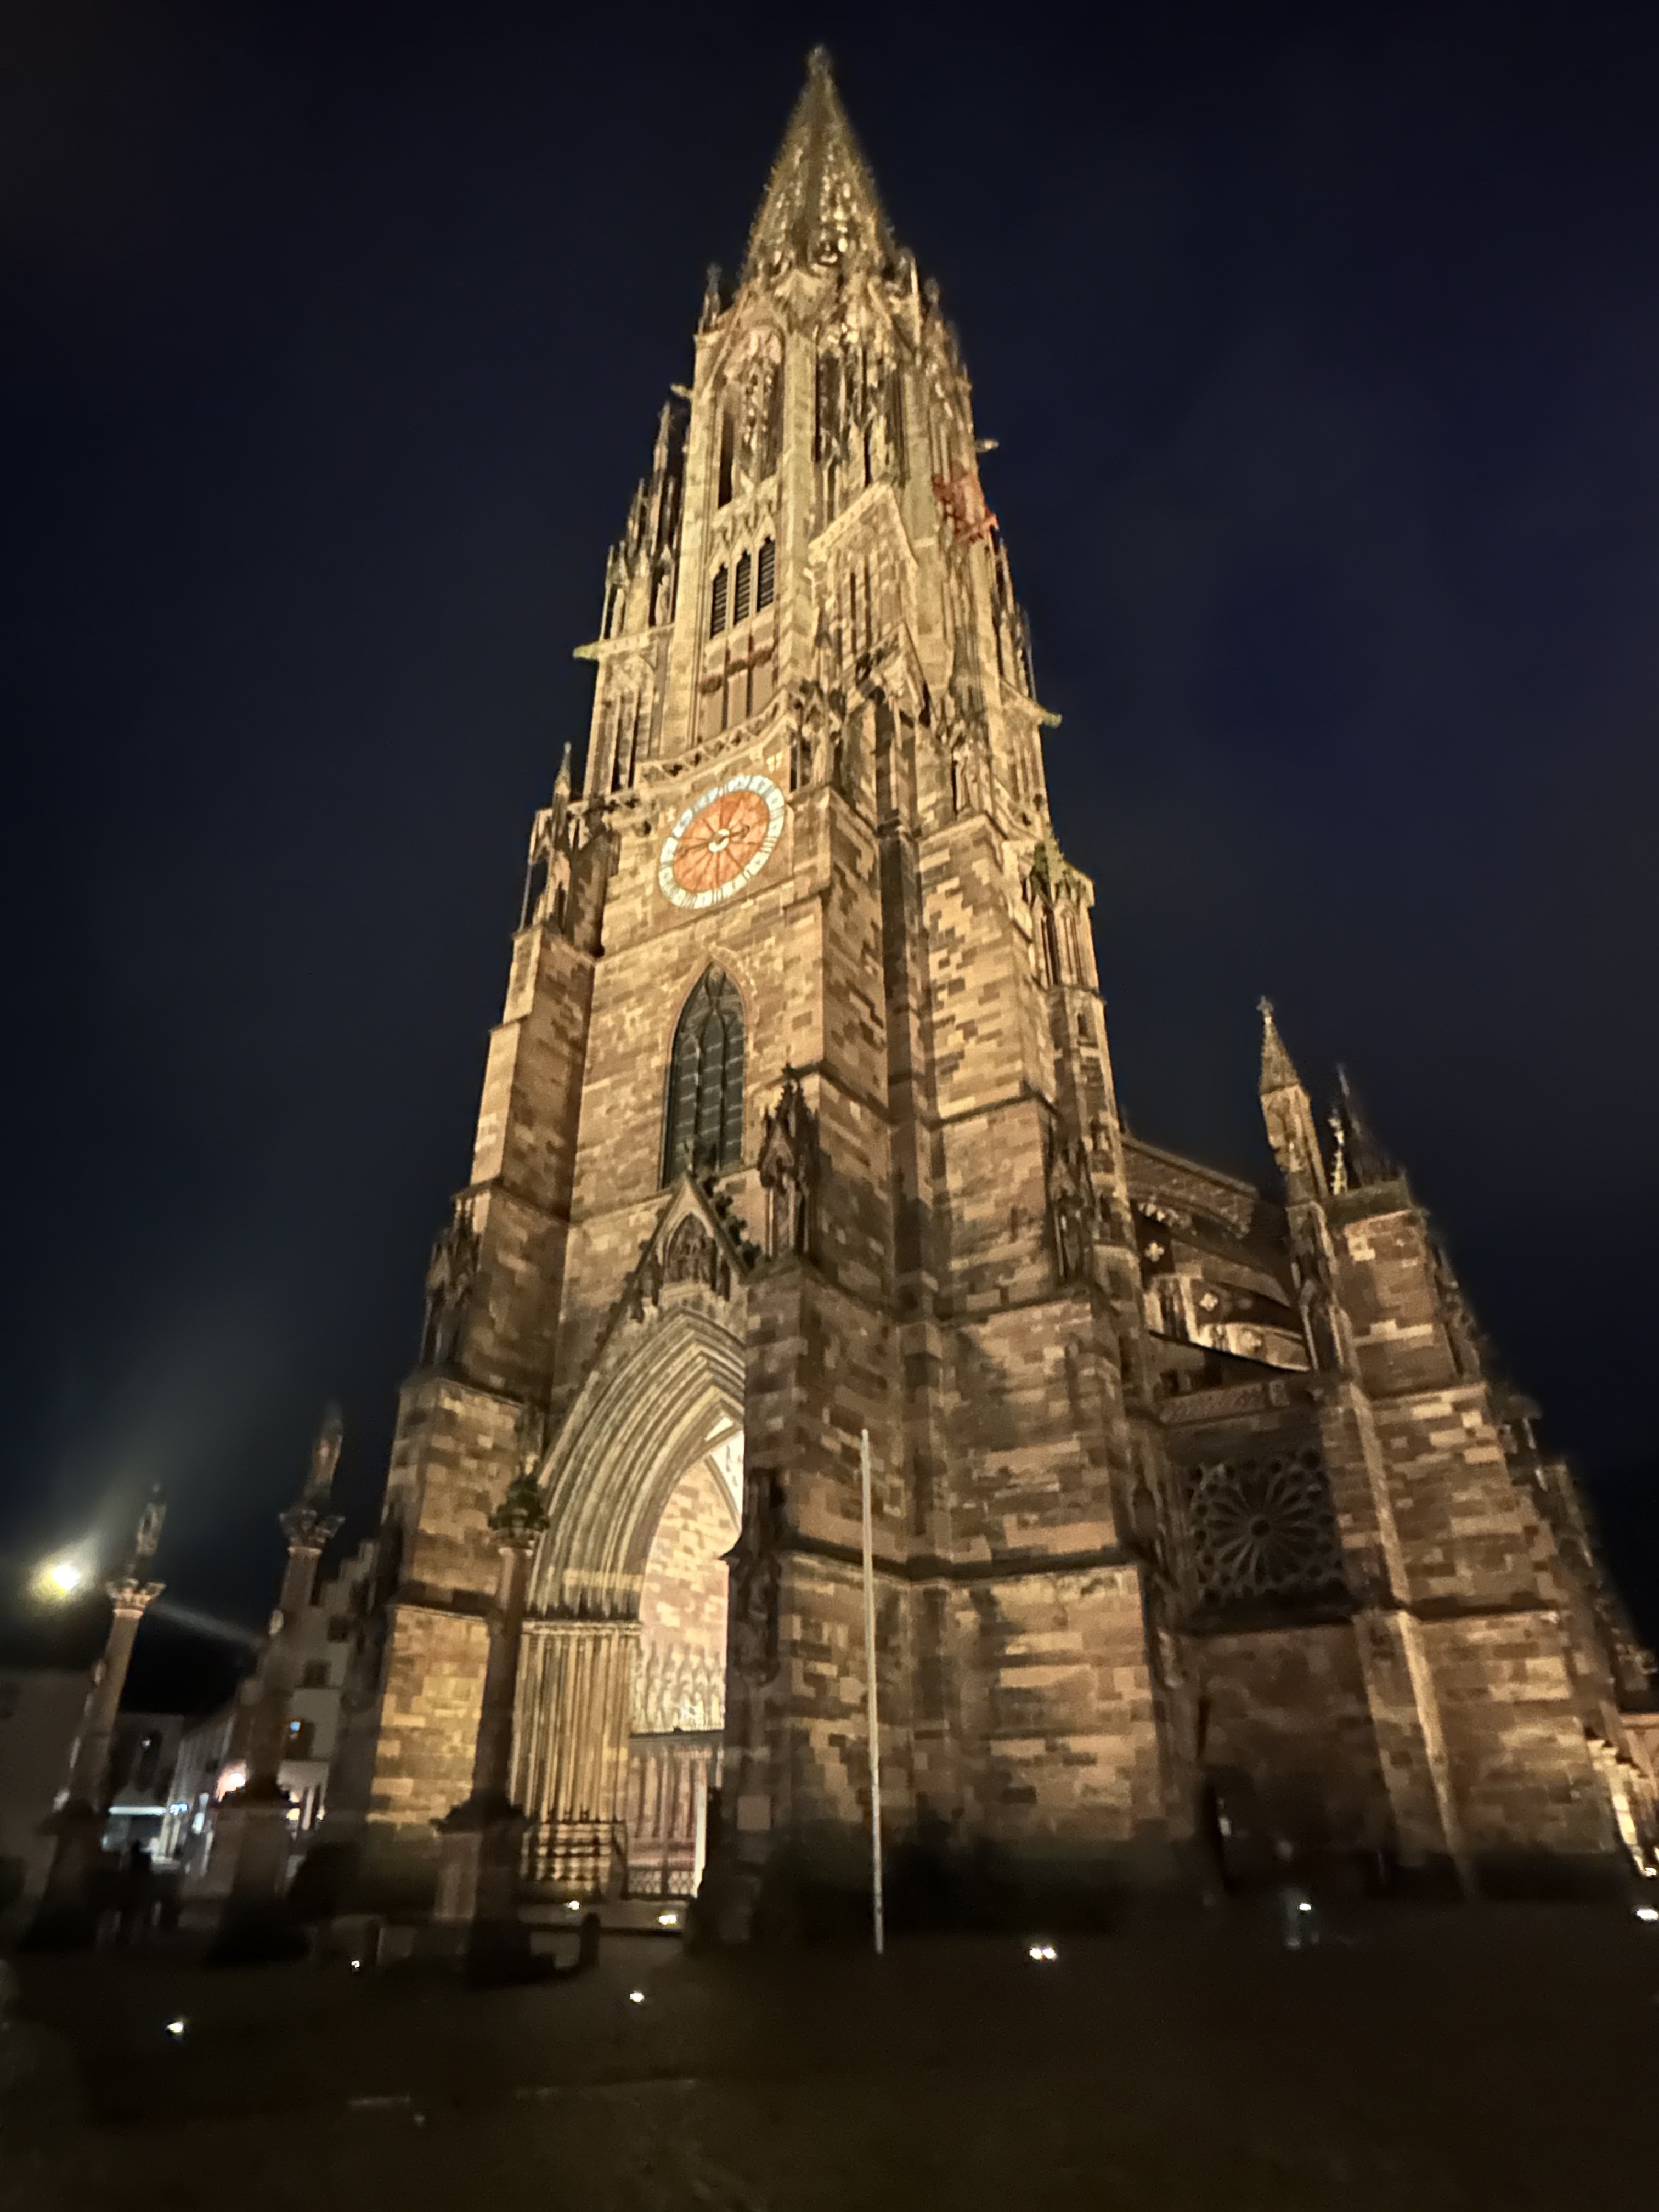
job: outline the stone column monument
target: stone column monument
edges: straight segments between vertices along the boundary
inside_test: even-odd
[[[246,1780],[217,1808],[212,1852],[197,1897],[210,1905],[215,1956],[282,1955],[297,1947],[283,1907],[290,1850],[289,1799],[280,1780],[295,1676],[296,1634],[313,1595],[321,1553],[342,1524],[342,1516],[330,1510],[333,1480],[343,1437],[340,1409],[331,1404],[315,1440],[302,1496],[279,1517],[289,1550],[282,1588],[249,1705],[245,1737]]]
[[[470,1793],[437,1824],[441,1854],[433,1923],[436,1948],[474,1973],[490,1977],[524,1970],[528,1951],[516,1909],[525,1817],[509,1796],[514,1711],[530,1562],[549,1517],[536,1480],[537,1454],[527,1449],[503,1499],[489,1521],[498,1547],[498,1583],[489,1619],[489,1646]]]
[[[113,1607],[104,1652],[94,1668],[79,1734],[72,1747],[66,1792],[46,1825],[56,1841],[40,1905],[25,1939],[30,1948],[76,1948],[90,1944],[95,1934],[98,1904],[94,1890],[101,1863],[101,1837],[107,1808],[109,1759],[115,1723],[139,1624],[164,1585],[147,1579],[148,1566],[159,1543],[166,1510],[158,1489],[145,1504],[124,1567],[104,1585]]]

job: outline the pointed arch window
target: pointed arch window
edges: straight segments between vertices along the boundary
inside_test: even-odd
[[[665,1186],[686,1173],[716,1173],[735,1165],[741,1157],[744,1036],[742,1001],[733,984],[720,968],[711,966],[691,993],[677,1026],[671,1059],[665,1131],[663,1181]]]
[[[710,604],[709,634],[712,637],[721,633],[726,629],[729,580],[727,568],[722,564],[716,571],[712,581]]]
[[[769,538],[763,542],[759,550],[757,574],[756,606],[757,612],[772,605],[775,593],[775,542]]]
[[[750,613],[752,566],[750,552],[746,549],[739,556],[735,569],[732,618],[734,624],[740,624],[746,620]]]

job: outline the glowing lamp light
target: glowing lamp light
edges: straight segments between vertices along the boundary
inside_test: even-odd
[[[187,2021],[183,2016],[178,2016],[166,2022],[166,2033],[175,2040],[181,2039],[186,2032]]]
[[[566,1901],[566,1911],[572,1912],[580,1912],[581,1909],[580,1899],[572,1899]]]
[[[635,1989],[629,1991],[629,2002],[635,2004],[642,2004],[645,2001],[645,1994],[643,1990]]]
[[[1659,1923],[1659,1906],[1644,1905],[1635,1908],[1635,1917],[1638,1921],[1648,1923]]]
[[[1032,1961],[1045,1963],[1056,1961],[1057,1954],[1054,1946],[1046,1943],[1037,1943],[1028,1946],[1028,1956]]]
[[[1303,1913],[1311,1913],[1314,1908],[1310,1901],[1305,1899],[1298,1900],[1297,1910]]]
[[[677,1927],[679,1923],[679,1917],[677,1911],[661,1911],[657,1917],[659,1925],[666,1928]]]
[[[46,1592],[55,1598],[67,1599],[84,1587],[88,1578],[86,1570],[72,1558],[61,1557],[47,1563],[41,1571],[40,1581]]]

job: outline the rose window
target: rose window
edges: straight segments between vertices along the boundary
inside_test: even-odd
[[[1188,1519],[1200,1601],[1212,1605],[1310,1599],[1339,1594],[1343,1587],[1341,1550],[1327,1477],[1318,1455],[1310,1450],[1269,1458],[1243,1460],[1199,1468],[1188,1478]]]

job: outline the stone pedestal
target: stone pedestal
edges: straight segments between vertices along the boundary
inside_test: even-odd
[[[474,1798],[458,1805],[438,1826],[439,1869],[430,1941],[431,1951],[479,1980],[526,1978],[533,1968],[527,1933],[518,1915],[520,1870],[526,1820],[522,1814],[503,1798]]]
[[[54,1847],[44,1889],[20,1948],[33,1950],[88,1948],[95,1939],[100,1902],[99,1893],[100,1879],[112,1868],[100,1847],[105,1817],[86,1799],[70,1800],[52,1812],[43,1827],[54,1838]]]
[[[216,1811],[213,1847],[208,1866],[192,1893],[189,1917],[212,1930],[208,1956],[216,1961],[277,1960],[300,1955],[306,1946],[284,1901],[292,1838],[289,1823],[289,1799],[282,1789],[250,1784],[225,1801]]]

